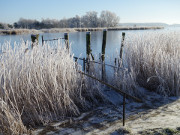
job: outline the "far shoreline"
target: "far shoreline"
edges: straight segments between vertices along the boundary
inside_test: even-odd
[[[122,27],[110,27],[106,28],[108,27],[94,28],[58,28],[42,29],[38,29],[40,30],[34,29],[7,29],[3,30],[5,29],[0,29],[0,35],[16,35],[27,34],[31,34],[48,33],[52,33],[69,32],[78,32],[95,31],[104,31],[102,30],[107,29],[109,31],[127,30],[150,30],[155,29],[153,30],[158,29],[164,29],[164,27],[158,27],[160,26],[154,27],[156,26],[150,27],[145,26],[135,27],[126,27],[120,26]]]

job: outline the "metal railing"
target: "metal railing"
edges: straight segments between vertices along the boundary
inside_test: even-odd
[[[112,65],[104,63],[105,62],[99,62],[92,60],[94,61],[89,61],[91,60],[83,58],[79,58],[74,56],[73,58],[75,59],[75,62],[77,62],[77,60],[82,60],[83,62],[83,71],[85,72],[83,72],[79,70],[78,69],[78,73],[79,73],[88,77],[99,82],[104,85],[108,86],[108,87],[113,89],[117,92],[121,94],[123,97],[123,126],[125,126],[125,108],[126,100],[124,99],[129,98],[130,98],[137,102],[142,102],[142,100],[138,99],[138,98],[128,94],[128,93],[125,92],[115,87],[110,84],[109,84],[104,81],[97,78],[86,73],[85,74],[86,67],[86,63],[94,63],[102,65],[107,66],[114,68],[120,69],[124,70],[126,68],[124,68],[117,66]],[[65,36],[67,38],[58,38],[46,40],[43,39],[43,36],[42,39],[42,44],[45,41],[54,41],[52,40],[66,39],[64,40],[69,39]],[[68,42],[67,45],[68,47]],[[116,64],[116,59],[115,62]]]
[[[101,83],[102,84],[106,85],[108,87],[113,89],[117,92],[121,94],[123,97],[123,126],[125,126],[125,108],[126,100],[124,99],[129,98],[130,98],[137,102],[141,103],[143,101],[138,98],[128,94],[128,93],[125,92],[115,87],[110,84],[106,83],[106,82],[99,79],[93,76],[86,73],[85,72],[85,66],[87,62],[88,61],[84,59],[86,58],[80,58],[74,57],[74,58],[77,63],[77,59],[82,60],[83,60],[83,68],[84,72],[83,72],[79,70],[78,71],[79,73],[84,75],[88,77]],[[112,66],[110,67],[118,68],[118,67],[111,65],[98,62],[92,61],[90,61],[98,64],[103,64],[107,66]]]
[[[66,39],[64,38],[57,38],[53,39],[50,39],[46,40],[42,39],[42,42],[47,41],[52,41],[62,39]]]
[[[126,69],[121,67],[120,67],[109,64],[107,64],[103,62],[98,62],[93,60],[93,61],[88,60],[88,62],[93,63],[94,63],[107,66],[114,68],[122,69]],[[87,63],[87,60],[84,58],[79,58],[74,56],[73,59],[74,57],[75,61],[79,60],[77,59],[82,60],[86,63]],[[84,64],[83,63],[83,65],[84,65]]]

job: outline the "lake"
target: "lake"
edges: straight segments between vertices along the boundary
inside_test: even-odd
[[[147,32],[162,31],[166,32],[167,31],[180,31],[180,28],[178,27],[168,27],[164,29],[152,30],[134,30],[114,31],[108,31],[107,34],[106,53],[106,62],[109,63],[110,61],[114,61],[114,58],[118,56],[120,48],[122,35],[122,31],[126,33],[126,35],[130,33],[142,33]],[[69,40],[71,47],[72,53],[74,53],[74,56],[79,57],[85,57],[86,55],[86,32],[72,32],[74,33],[69,33]],[[92,31],[91,34],[91,46],[92,52],[96,59],[98,59],[101,52],[102,46],[102,40],[103,32],[101,31]],[[0,46],[2,46],[5,41],[11,41],[11,44],[16,41],[17,43],[22,41],[21,40],[23,39],[24,41],[31,40],[31,34],[27,34],[23,35],[1,35],[0,38]],[[39,43],[42,44],[41,36],[43,35],[45,41],[46,40],[56,38],[64,37],[64,33],[42,33],[40,34]],[[51,41],[50,43],[54,42],[58,42],[56,41]],[[62,42],[64,42],[63,39]]]

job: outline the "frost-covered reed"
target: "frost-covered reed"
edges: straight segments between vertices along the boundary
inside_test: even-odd
[[[133,75],[132,78],[135,83],[150,90],[155,91],[163,95],[167,96],[172,95],[176,96],[180,96],[180,33],[178,32],[151,32],[147,33],[143,33],[127,34],[125,45],[124,56],[124,66],[128,68],[130,73]],[[129,82],[124,82],[127,83],[132,84],[131,81],[127,81]]]
[[[98,65],[91,63],[91,68],[90,73],[94,72],[93,73],[97,78],[102,79],[112,85],[124,91],[129,94],[137,97],[141,97],[145,95],[145,91],[141,87],[145,88],[149,90],[153,91],[165,96],[180,96],[180,32],[165,31],[159,32],[152,31],[154,32],[131,33],[127,33],[126,35],[123,53],[123,65],[119,68],[114,68],[106,66],[104,72],[104,77],[102,77],[102,65]],[[114,64],[114,61],[111,62]]]
[[[15,43],[13,49],[8,41],[2,47],[2,52],[0,55],[0,133],[2,132],[8,134],[21,134],[30,132],[27,128],[28,126],[45,125],[50,122],[62,119],[69,116],[78,115],[81,111],[86,110],[99,103],[99,101],[103,101],[103,96],[99,90],[103,88],[96,82],[83,76],[76,71],[81,67],[73,62],[73,58],[66,49],[62,47],[59,43],[53,45],[45,44],[43,47],[39,46],[34,47],[33,50],[29,49],[25,49],[32,43],[24,42],[18,44]],[[163,95],[167,96],[171,95],[180,96],[180,33],[176,32],[148,32],[150,33],[132,34],[126,34],[124,49],[124,59],[122,68],[110,70],[106,68],[106,73],[103,79],[116,87],[121,89],[129,94],[140,97],[145,93],[139,87],[144,87],[149,90],[155,91]],[[90,71],[89,73],[98,77],[102,77],[102,65],[99,66],[91,64]]]
[[[38,125],[45,125],[50,122],[63,119],[64,117],[68,117],[78,115],[81,111],[86,110],[97,104],[101,100],[102,102],[102,95],[99,89],[98,83],[91,80],[89,80],[77,72],[80,67],[75,64],[72,57],[65,48],[64,48],[58,43],[53,45],[45,44],[43,47],[39,46],[34,47],[33,50],[27,49],[31,42],[14,43],[13,49],[8,41],[2,45],[2,52],[4,52],[0,54],[0,133],[9,134],[19,134],[28,133],[27,127],[30,127]]]

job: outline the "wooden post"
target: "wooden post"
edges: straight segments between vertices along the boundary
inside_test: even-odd
[[[34,35],[33,33],[31,36],[32,45],[31,43],[32,50],[34,48],[32,47],[36,44],[34,43],[38,43],[39,39],[39,34]]]
[[[125,101],[126,95],[124,92],[123,97],[123,126],[125,126],[125,103],[126,105]]]
[[[94,56],[92,55],[91,44],[91,32],[86,32],[86,59],[89,59],[89,61],[91,56],[92,60],[94,60]]]
[[[103,31],[103,37],[102,44],[102,48],[101,59],[103,64],[102,65],[102,80],[105,81],[105,63],[104,65],[105,57],[105,53],[106,43],[107,31],[105,28]]]
[[[114,62],[115,64],[116,67],[117,59],[116,57]]]
[[[91,42],[90,44],[91,36],[91,32],[86,32],[86,58],[90,59],[88,58],[90,58],[91,50]]]
[[[75,58],[75,62],[77,62],[78,58],[76,56]]]
[[[105,59],[105,55],[106,41],[107,33],[107,29],[105,29],[103,30],[103,34],[102,47],[102,54],[101,59],[102,57],[102,61],[103,63]]]
[[[42,34],[42,47],[44,45],[44,41],[43,36]]]
[[[83,58],[83,70],[85,74],[85,58]]]
[[[123,62],[123,49],[124,45],[125,33],[123,31],[122,36],[122,38],[120,52],[120,59],[119,66],[122,66]]]
[[[87,66],[86,64],[87,67],[86,69],[88,73],[89,70],[89,65],[90,67],[89,63],[90,64],[89,62],[91,54],[91,32],[86,32],[86,60]]]
[[[106,74],[105,67],[105,63],[103,61],[102,66],[102,81],[106,81]]]
[[[77,63],[78,58],[76,56],[75,59],[75,66],[77,70],[78,65],[78,61]]]
[[[66,47],[68,50],[69,52],[69,34],[68,33],[64,33],[64,36]]]

